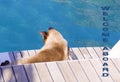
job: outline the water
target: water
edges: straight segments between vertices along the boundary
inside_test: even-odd
[[[64,37],[68,40],[70,47],[75,47],[96,46],[103,46],[108,45],[106,46],[112,47],[120,38],[120,10],[119,11],[120,3],[116,0],[106,0],[108,1],[102,0],[98,1],[94,0],[0,0],[0,52],[9,51],[23,50],[30,49],[38,49],[42,47],[43,45],[42,39],[39,33],[41,31],[47,30],[50,26],[54,27],[60,31]],[[109,31],[110,35],[108,43],[103,43],[101,34],[102,32],[102,19],[102,15],[101,6],[107,6],[105,5],[110,6],[109,17],[109,24],[110,22]]]

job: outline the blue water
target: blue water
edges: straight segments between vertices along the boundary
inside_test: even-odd
[[[54,27],[59,30],[62,34],[68,41],[70,47],[75,47],[96,46],[106,46],[112,47],[120,38],[120,8],[120,3],[116,0],[88,0],[0,0],[0,50],[1,52],[6,51],[27,50],[25,49],[38,49],[42,47],[43,46],[43,42],[41,37],[39,33],[41,31],[47,30],[50,26]],[[110,22],[109,31],[110,35],[109,38],[109,42],[105,43],[102,40],[103,37],[101,36],[102,30],[102,19],[102,15],[101,6],[110,6],[109,15],[109,24]]]

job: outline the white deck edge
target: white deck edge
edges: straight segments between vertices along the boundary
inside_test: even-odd
[[[120,58],[120,40],[119,40],[110,51],[109,54],[109,56],[107,57],[112,58]]]

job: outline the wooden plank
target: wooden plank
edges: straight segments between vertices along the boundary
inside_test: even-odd
[[[70,47],[69,56],[68,60],[72,60],[71,54],[73,54],[73,52],[71,48]]]
[[[35,50],[28,50],[28,52],[29,56],[33,56],[36,55],[36,54]]]
[[[29,80],[31,81],[35,80],[35,82],[39,82],[40,80],[36,69],[34,65],[30,64],[31,65],[26,65],[24,66],[26,70]],[[21,56],[21,58],[25,58],[30,57],[31,54],[30,51],[25,50],[20,52]],[[33,72],[34,70],[34,74]]]
[[[92,47],[88,47],[85,49],[87,49],[89,53],[92,57],[94,59],[99,58],[99,57],[96,53]]]
[[[84,59],[84,57],[81,53],[78,48],[72,48],[73,51],[76,55],[79,60],[82,59]]]
[[[34,64],[28,64],[30,65],[27,64],[25,65],[24,65],[28,78],[30,81],[31,82],[41,82],[39,77],[38,73]]]
[[[11,60],[11,62],[15,61],[15,58],[13,52],[9,52],[9,56]]]
[[[86,49],[87,48],[81,47],[83,48],[79,48],[79,49],[85,58],[86,59],[91,59],[92,57],[91,56]]]
[[[2,74],[2,70],[0,66],[0,82],[4,82],[3,75]]]
[[[106,77],[102,77],[102,68],[103,70],[102,64],[100,60],[100,59],[95,60],[91,59],[90,61],[95,69],[95,70],[97,73],[99,77],[102,81],[103,82],[113,82],[112,78],[110,76]]]
[[[27,50],[23,50],[25,51],[21,51],[21,54],[23,58],[27,58],[31,55],[29,55]]]
[[[66,82],[77,82],[77,80],[74,74],[70,68],[70,67],[67,62],[57,62],[58,65],[64,77]]]
[[[103,52],[101,48],[99,47],[94,47],[94,49],[96,53],[99,57],[99,58],[103,58]]]
[[[54,62],[51,62],[47,63],[47,66],[50,73],[54,82],[65,82],[64,78],[61,73],[56,63]]]
[[[101,80],[92,66],[89,61],[83,60],[79,62],[83,68],[88,77],[90,81],[91,82],[101,82]]]
[[[70,49],[70,54],[71,60],[78,60],[77,56],[76,55],[73,51],[71,47]]]
[[[15,76],[11,66],[4,66],[0,68],[2,69],[2,75],[4,79],[5,82],[16,82],[16,80],[14,76]]]
[[[39,53],[39,50],[35,50],[36,54]]]
[[[112,62],[111,60],[107,60],[109,61],[107,62],[109,66],[109,73],[113,79],[114,81],[115,82],[120,82],[120,74],[118,70],[117,70],[115,66]]]
[[[111,60],[114,64],[119,72],[120,74],[120,58],[112,58]]]
[[[86,75],[82,68],[78,62],[79,61],[70,61],[68,62],[75,75],[76,79],[77,77],[78,82],[89,82],[89,80]]]
[[[35,64],[39,75],[42,82],[53,82],[52,77],[51,77],[49,72],[45,64],[46,63],[37,63]]]
[[[13,66],[13,68],[17,82],[30,82],[28,78],[24,69],[23,65],[15,65],[17,66]]]
[[[15,60],[21,59],[22,57],[21,53],[19,52],[21,51],[14,51],[13,54],[15,58]]]

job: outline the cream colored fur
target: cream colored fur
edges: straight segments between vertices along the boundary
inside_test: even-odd
[[[67,60],[68,58],[68,44],[67,42],[63,37],[60,32],[59,33],[56,29],[52,28],[50,28],[49,27],[48,32],[40,32],[41,36],[42,35],[44,43],[44,46],[40,49],[39,53],[35,55],[28,58],[24,58],[16,61],[11,64],[27,64],[32,63],[45,62],[56,61]]]

